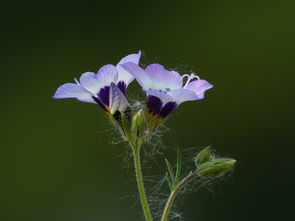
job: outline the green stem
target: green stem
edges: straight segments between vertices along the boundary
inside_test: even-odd
[[[145,192],[145,190],[143,182],[143,178],[141,169],[140,158],[140,145],[136,145],[138,146],[132,147],[133,151],[135,168],[136,175],[138,188],[141,204],[143,209],[146,221],[151,221],[153,220],[151,215],[148,203]]]
[[[195,172],[190,174],[178,183],[174,190],[172,190],[167,202],[162,216],[161,221],[166,221],[168,220],[168,216],[174,201],[177,195],[182,188],[193,179],[197,177],[198,176],[197,172]]]

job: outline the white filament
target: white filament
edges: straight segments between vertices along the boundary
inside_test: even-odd
[[[190,82],[192,80],[196,78],[198,79],[196,80],[200,80],[200,78],[196,75],[192,73],[193,74],[188,75],[188,74],[183,75],[182,78],[185,79],[183,78],[187,77],[187,80],[183,88],[186,88],[187,86]]]

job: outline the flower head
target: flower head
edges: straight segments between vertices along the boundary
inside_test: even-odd
[[[59,99],[66,98],[75,98],[83,102],[97,103],[106,111],[113,114],[117,111],[122,111],[126,110],[129,105],[125,96],[128,85],[134,80],[134,76],[121,67],[121,65],[127,62],[138,65],[141,54],[140,51],[136,54],[131,54],[121,59],[119,63],[115,66],[110,64],[104,66],[99,69],[97,73],[89,72],[82,74],[79,81],[75,79],[76,83],[67,83],[59,87],[56,92],[53,98]]]
[[[186,101],[203,99],[205,91],[213,87],[210,83],[205,80],[202,80],[197,76],[193,74],[181,76],[178,72],[174,71],[166,70],[162,65],[158,64],[152,64],[143,69],[136,64],[129,62],[121,65],[124,69],[134,76],[143,89],[147,94],[147,107],[151,113],[158,115],[162,118],[164,118],[172,111],[176,108],[182,103]],[[187,78],[186,82],[184,82],[184,78]]]

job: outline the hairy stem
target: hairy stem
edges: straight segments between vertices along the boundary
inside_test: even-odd
[[[151,215],[147,199],[146,197],[142,174],[140,160],[140,145],[137,145],[137,147],[132,146],[134,158],[134,162],[136,175],[138,188],[141,204],[143,209],[146,221],[151,221],[153,220]]]
[[[174,201],[177,195],[181,189],[193,179],[197,177],[199,173],[195,172],[190,174],[189,175],[180,181],[174,189],[175,190],[172,190],[168,199],[162,216],[161,221],[166,221],[168,220],[168,216]]]

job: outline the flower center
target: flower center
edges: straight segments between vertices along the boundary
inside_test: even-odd
[[[196,79],[200,80],[200,78],[196,75],[192,73],[193,74],[188,75],[188,74],[183,75],[182,78],[183,80],[186,76],[187,78],[187,80],[184,86],[182,87],[184,88],[188,87],[187,86],[190,82],[192,80],[196,78]]]

